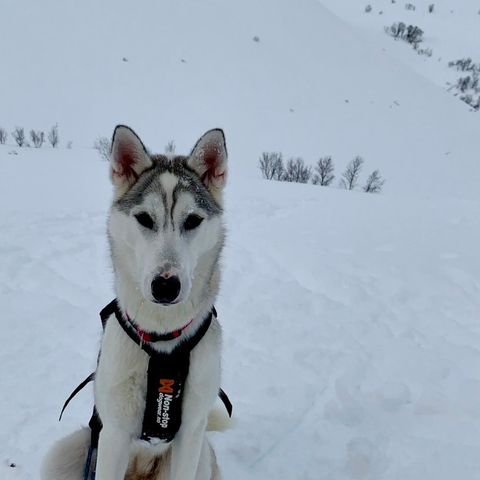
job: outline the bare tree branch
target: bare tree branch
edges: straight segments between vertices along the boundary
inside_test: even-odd
[[[312,174],[312,170],[310,166],[306,166],[302,158],[298,157],[289,159],[286,165],[285,171],[282,178],[283,181],[292,182],[303,183],[307,183],[310,179]]]
[[[334,168],[332,159],[330,156],[326,156],[319,159],[315,167],[315,171],[316,173],[313,177],[312,183],[316,185],[327,186],[331,184],[335,177],[333,174]]]
[[[369,176],[363,188],[364,192],[369,193],[380,193],[384,184],[385,184],[385,180],[381,176],[379,170],[374,170]]]
[[[11,134],[14,140],[17,144],[19,147],[23,147],[25,144],[25,135],[24,128],[22,127],[15,127],[14,131]]]
[[[259,160],[259,167],[261,171],[262,175],[265,179],[274,180],[281,180],[283,176],[284,172],[284,168],[282,154],[278,152],[263,152],[263,153]]]
[[[342,174],[342,178],[340,181],[340,187],[349,190],[353,190],[356,186],[358,182],[358,178],[363,165],[364,161],[360,156],[356,156],[347,166],[346,170]]]

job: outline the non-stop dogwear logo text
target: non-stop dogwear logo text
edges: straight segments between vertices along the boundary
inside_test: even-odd
[[[174,390],[175,380],[171,379],[159,379],[159,394],[157,400],[157,423],[163,428],[168,428],[170,417],[169,413],[173,397]]]

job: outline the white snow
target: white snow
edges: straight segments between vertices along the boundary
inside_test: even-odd
[[[1,56],[0,95],[0,127],[46,128],[58,121],[63,148],[29,149],[0,144],[0,299],[3,312],[0,333],[0,479],[36,480],[42,455],[54,440],[88,422],[92,404],[91,386],[72,402],[61,423],[56,422],[64,398],[94,369],[101,331],[98,311],[113,298],[111,269],[105,235],[106,215],[111,193],[107,166],[90,147],[97,135],[110,135],[116,122],[131,124],[154,152],[174,138],[179,152],[188,151],[203,131],[216,126],[225,127],[231,167],[226,200],[227,244],[223,259],[225,273],[217,306],[224,330],[223,385],[233,401],[237,424],[233,430],[212,435],[225,479],[434,480],[476,480],[480,474],[480,221],[478,139],[480,118],[445,90],[442,74],[408,48],[383,34],[383,25],[407,15],[402,2],[265,1],[145,1],[140,8],[125,0],[97,2],[9,0],[1,8],[0,35],[7,48]],[[387,180],[383,195],[260,180],[256,159],[267,149],[304,157],[310,164],[323,154],[333,154],[337,175],[355,154],[364,156],[367,171],[378,167]],[[434,30],[445,62],[471,44],[475,19],[465,20],[473,1],[456,8],[457,1],[438,2],[438,23],[447,22],[446,8],[452,4],[455,31]],[[365,4],[384,9],[385,22],[363,18]],[[63,147],[71,138],[73,149]]]

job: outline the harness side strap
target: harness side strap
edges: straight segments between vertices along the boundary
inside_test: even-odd
[[[100,316],[102,324],[103,329],[105,330],[106,323],[108,319],[111,315],[115,313],[118,308],[118,303],[117,299],[114,299],[100,311]]]
[[[59,417],[59,421],[61,421],[64,412],[66,408],[72,399],[90,382],[94,380],[95,372],[92,372],[90,375],[77,386],[67,399],[64,404]]]
[[[228,396],[222,388],[219,389],[218,395],[221,400],[223,403],[227,411],[230,418],[232,417],[233,410],[233,406]]]

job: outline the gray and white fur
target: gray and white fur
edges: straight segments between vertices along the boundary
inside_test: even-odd
[[[211,130],[201,137],[189,156],[150,155],[138,136],[128,127],[118,126],[113,134],[110,169],[114,192],[108,223],[108,231],[117,297],[122,312],[126,312],[143,331],[162,333],[180,329],[192,321],[181,338],[193,334],[211,309],[218,291],[220,278],[219,260],[224,242],[224,227],[222,221],[222,194],[227,172],[227,155],[223,133],[220,129]],[[214,452],[206,436],[207,422],[220,386],[220,363],[221,329],[216,319],[190,356],[190,368],[185,387],[182,408],[182,424],[174,439],[168,444],[160,443],[156,445],[139,440],[146,398],[148,355],[128,337],[117,322],[110,319],[104,332],[94,386],[96,406],[103,425],[99,440],[96,480],[218,480],[220,476]],[[90,438],[89,428],[84,428],[57,442],[45,456],[41,474],[42,480],[81,480]],[[159,342],[151,344],[157,349],[168,352],[179,340],[170,341],[167,348]]]

